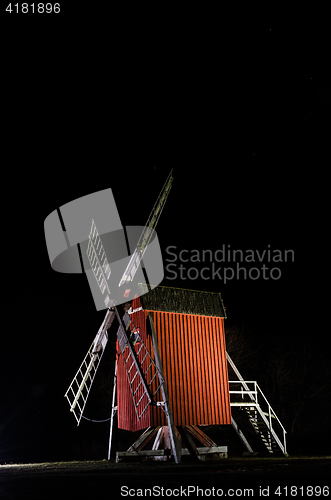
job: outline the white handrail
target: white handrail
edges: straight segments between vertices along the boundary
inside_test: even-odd
[[[238,393],[240,394],[244,393],[249,395],[256,394],[256,398],[255,401],[257,404],[257,400],[258,390],[267,404],[268,405],[269,413],[270,428],[272,429],[271,420],[271,411],[273,416],[277,421],[283,430],[283,431],[286,435],[287,432],[274,411],[270,405],[267,399],[256,381],[250,381],[234,380],[230,381],[229,379],[229,384],[232,383],[240,384],[243,386],[250,383],[254,384],[255,391],[244,390],[246,391],[233,391],[229,390],[229,394],[234,394]]]

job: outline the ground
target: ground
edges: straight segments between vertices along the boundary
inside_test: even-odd
[[[183,463],[179,465],[172,463],[141,462],[137,463],[117,463],[110,461],[62,462],[33,464],[5,464],[0,466],[0,500],[19,499],[60,499],[89,499],[146,498],[186,498],[217,498],[221,496],[284,498],[292,497],[303,498],[328,497],[331,472],[331,457],[267,458],[249,457],[245,458],[231,458],[195,463]]]

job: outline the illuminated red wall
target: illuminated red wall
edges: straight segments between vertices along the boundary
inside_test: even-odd
[[[116,345],[118,365],[117,366],[117,395],[118,417],[118,428],[134,431],[143,429],[150,426],[150,413],[149,408],[145,411],[140,420],[138,421],[132,398],[131,392],[118,340]],[[144,311],[140,309],[140,310],[130,316],[141,337],[146,346],[148,343],[146,329],[146,316]],[[141,307],[140,299],[134,299],[131,308],[133,310]],[[134,385],[134,390],[138,384],[138,377],[137,375]],[[143,401],[147,401],[147,397],[145,396]]]
[[[140,329],[140,334],[152,353],[151,342],[146,330],[146,319],[149,312],[153,319],[173,416],[175,425],[200,425],[205,424],[212,425],[231,424],[231,419],[224,328],[224,318],[189,314],[155,311],[144,311],[140,310],[131,315],[132,322]],[[118,366],[118,424],[120,428],[134,431],[150,426],[167,425],[165,415],[160,408],[150,406],[139,423],[137,420],[123,362],[120,355]],[[141,304],[139,298],[133,301],[132,310],[140,308]],[[162,400],[160,394],[157,400]]]

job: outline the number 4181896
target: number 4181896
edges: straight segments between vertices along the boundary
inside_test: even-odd
[[[30,13],[28,12],[35,13],[60,13],[60,3],[53,3],[55,4],[49,3],[30,3],[32,4],[25,3],[19,4],[17,3],[12,6],[11,2],[6,8],[6,11],[10,13],[14,12],[19,13],[19,12],[26,13]]]

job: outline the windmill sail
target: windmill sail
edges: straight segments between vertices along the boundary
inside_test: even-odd
[[[111,271],[102,242],[96,227],[94,220],[92,218],[92,222],[87,250],[87,256],[91,266],[91,268],[102,293],[103,294],[107,288],[107,293],[105,300],[105,305],[110,308],[110,292],[107,281],[111,273]]]
[[[152,236],[155,228],[165,204],[166,201],[169,194],[173,179],[171,171],[153,208],[149,216],[146,224],[139,239],[138,243],[120,282],[119,287],[126,282],[132,281],[146,250]]]
[[[123,317],[123,321],[118,317],[120,324],[118,329],[117,336],[122,355],[130,389],[137,418],[138,422],[150,404],[158,404],[155,400],[163,381],[163,377],[160,377],[159,370],[156,364],[141,337],[138,331],[133,324],[127,312]],[[132,330],[130,329],[131,324]]]
[[[69,387],[65,395],[70,405],[70,410],[74,415],[79,426],[87,400],[95,376],[106,346],[108,341],[108,335],[107,330],[111,325],[114,319],[115,315],[114,311],[108,310],[106,316],[81,365]]]

